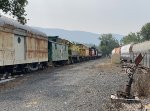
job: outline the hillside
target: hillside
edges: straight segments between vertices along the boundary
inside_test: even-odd
[[[45,28],[35,27],[34,28],[41,31],[45,33],[49,36],[60,36],[62,38],[67,39],[67,40],[81,43],[92,44],[99,45],[100,42],[98,38],[100,37],[100,34],[93,33],[89,32],[81,31],[73,31],[61,29]],[[113,34],[113,35],[116,39],[120,41],[123,36],[118,34]]]

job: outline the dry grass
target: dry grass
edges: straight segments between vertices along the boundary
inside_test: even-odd
[[[107,104],[103,105],[103,109],[102,107],[103,111],[123,111],[123,106],[121,102],[117,102],[115,103],[105,103]]]
[[[112,68],[113,66],[113,64],[109,63],[101,63],[99,64],[94,66],[97,68]]]
[[[135,91],[139,97],[148,97],[150,93],[150,70],[144,71],[143,72],[140,68],[140,70],[138,70],[136,75],[134,76],[136,76],[135,83]]]

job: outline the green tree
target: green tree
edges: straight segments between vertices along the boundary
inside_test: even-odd
[[[141,41],[141,38],[140,33],[131,33],[133,32],[130,33],[126,36],[122,38],[124,39],[121,39],[121,44],[128,44],[133,43],[137,43]]]
[[[28,1],[26,0],[0,0],[0,11],[1,9],[4,13],[8,13],[12,15],[17,18],[20,23],[25,24],[27,21],[25,17],[26,16],[25,11],[25,7],[28,3]]]
[[[111,52],[114,48],[119,47],[119,42],[115,39],[113,38],[112,34],[102,34],[99,38],[100,42],[101,40],[100,44],[100,48],[103,53],[104,56],[107,55],[111,54]]]
[[[142,39],[143,41],[148,40],[150,40],[150,23],[146,23],[141,29],[140,34],[141,32]]]

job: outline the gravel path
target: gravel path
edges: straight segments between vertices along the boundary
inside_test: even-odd
[[[119,66],[112,66],[109,62],[111,61],[107,59],[100,59],[91,61],[71,65],[55,68],[53,69],[49,68],[43,71],[39,71],[19,78],[13,81],[0,85],[0,111],[103,111],[103,105],[107,104],[110,99],[110,95],[118,90],[122,88],[122,87],[126,82],[124,78],[126,78],[126,75],[120,74],[121,70]]]

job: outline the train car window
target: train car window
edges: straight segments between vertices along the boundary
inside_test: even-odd
[[[17,40],[20,45],[21,42],[21,38],[19,37],[18,36]]]
[[[55,44],[55,49],[57,49],[57,44]]]

